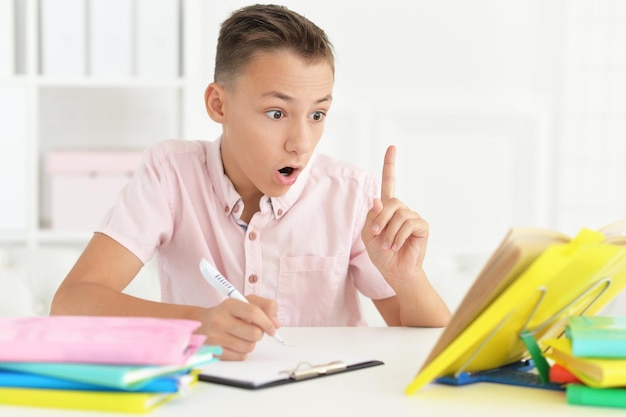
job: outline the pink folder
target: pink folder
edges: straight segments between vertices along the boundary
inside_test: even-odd
[[[0,318],[0,362],[51,362],[148,365],[184,364],[189,357],[194,354],[205,341],[206,336],[192,333],[202,325],[199,321],[180,319],[171,319],[140,317],[68,316],[44,316],[36,317]]]

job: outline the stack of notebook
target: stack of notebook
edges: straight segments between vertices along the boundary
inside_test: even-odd
[[[626,408],[626,317],[588,316],[574,316],[569,319],[564,338],[546,340],[544,343],[547,349],[545,355],[554,362],[553,371],[561,370],[561,375],[566,374],[562,382],[569,382],[566,387],[567,400],[569,404],[591,405]]]
[[[200,326],[199,322],[190,320],[118,317],[53,316],[49,317],[8,318],[0,319],[0,404],[139,413],[148,411],[185,392],[197,379],[196,368],[215,360],[221,352],[220,347],[203,345],[205,337],[192,333]]]

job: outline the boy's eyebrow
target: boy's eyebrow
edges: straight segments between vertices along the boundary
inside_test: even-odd
[[[271,91],[262,95],[262,97],[274,97],[288,102],[293,100],[294,98],[293,97],[283,93],[276,91]],[[315,101],[315,104],[324,103],[322,102],[332,101],[332,95],[329,94]]]
[[[322,103],[323,102],[332,101],[332,95],[328,94],[330,95],[325,96],[320,99],[316,101],[316,104]]]

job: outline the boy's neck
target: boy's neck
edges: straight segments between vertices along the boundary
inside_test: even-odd
[[[242,195],[242,199],[244,207],[244,209],[239,218],[247,224],[251,223],[250,221],[254,214],[260,210],[259,204],[262,194],[260,193],[253,193],[246,196]]]

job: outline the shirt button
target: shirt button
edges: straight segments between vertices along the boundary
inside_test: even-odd
[[[223,207],[225,208],[224,209],[225,213],[228,213],[229,211],[229,206],[227,205]]]
[[[249,238],[252,242],[253,241],[256,239],[257,235],[255,232],[250,232],[249,234]]]
[[[258,276],[254,274],[253,274],[248,277],[248,282],[252,284],[256,283],[258,280]]]
[[[282,216],[283,212],[283,211],[282,209],[278,209],[277,214],[278,216]]]
[[[233,208],[233,212],[236,213],[239,211],[239,204],[235,205]]]

